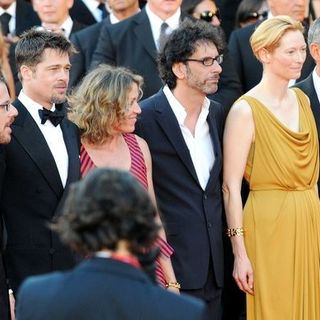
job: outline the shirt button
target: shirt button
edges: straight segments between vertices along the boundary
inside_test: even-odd
[[[208,223],[207,226],[209,229],[212,228],[212,224],[210,223]]]

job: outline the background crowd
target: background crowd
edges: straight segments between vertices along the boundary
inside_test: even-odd
[[[318,196],[319,176],[320,82],[320,0],[309,0],[0,0],[0,180],[1,246],[0,277],[0,319],[19,319],[42,319],[52,305],[51,319],[139,319],[183,319],[266,320],[279,318],[316,320],[320,318],[319,299],[320,224]],[[109,273],[110,277],[88,277],[90,270]],[[94,302],[85,292],[104,296],[110,305],[101,300]],[[63,272],[48,276],[27,278],[55,271]],[[109,302],[113,299],[122,300],[118,307]],[[292,293],[291,299],[284,299],[283,291]],[[77,293],[64,289],[69,282]],[[58,305],[64,306],[55,314]]]

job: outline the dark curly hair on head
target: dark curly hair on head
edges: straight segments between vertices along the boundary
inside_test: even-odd
[[[192,56],[192,55],[200,44],[214,44],[217,48],[219,54],[222,53],[225,48],[225,43],[220,29],[204,21],[189,17],[184,19],[179,28],[172,32],[164,46],[163,50],[159,53],[158,64],[160,75],[164,83],[168,85],[170,89],[174,89],[176,86],[176,77],[172,70],[172,66],[176,63],[183,62],[187,59]]]
[[[92,253],[103,249],[116,250],[119,240],[125,240],[128,244],[128,249],[133,255],[138,255],[146,249],[151,247],[158,235],[159,226],[156,222],[156,209],[149,197],[148,193],[132,175],[128,172],[114,169],[100,168],[96,168],[93,172],[80,181],[72,185],[67,195],[66,202],[62,209],[62,213],[51,227],[59,234],[61,239],[75,250],[82,254]]]

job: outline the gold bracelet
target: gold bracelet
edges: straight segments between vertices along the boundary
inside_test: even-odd
[[[226,233],[228,237],[239,236],[244,236],[245,232],[244,228],[240,227],[242,228],[228,228]]]
[[[167,283],[166,284],[166,288],[173,287],[171,288],[181,289],[181,287],[180,283],[176,282],[169,282]]]

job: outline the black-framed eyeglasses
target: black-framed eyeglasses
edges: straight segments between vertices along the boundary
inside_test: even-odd
[[[209,10],[201,12],[200,15],[200,19],[208,22],[212,22],[213,18],[216,17],[220,22],[222,21],[221,16],[219,9],[216,9],[216,11],[209,11]]]
[[[222,64],[223,60],[223,54],[221,54],[215,57],[206,57],[202,59],[185,59],[185,61],[192,61],[201,63],[205,66],[211,66],[213,65],[215,61],[220,65]]]
[[[7,102],[7,103],[0,104],[0,107],[5,109],[7,113],[10,109],[11,107],[11,102]]]

